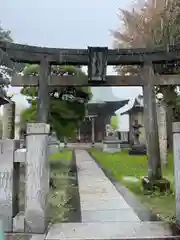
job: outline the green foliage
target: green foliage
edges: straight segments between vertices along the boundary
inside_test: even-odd
[[[75,134],[76,127],[79,122],[83,121],[85,115],[86,109],[86,104],[75,102],[62,101],[60,98],[56,98],[50,95],[50,106],[49,117],[48,121],[51,126],[52,130],[56,132],[58,138],[65,136],[71,136]],[[38,88],[34,87],[22,87],[21,93],[26,96],[28,101],[31,107],[25,110],[21,113],[20,119],[22,126],[27,122],[31,122],[36,121],[37,103]],[[79,67],[65,66],[52,66],[51,74],[64,75],[62,74],[67,73],[70,75],[77,75],[80,77],[84,77],[85,75]],[[39,75],[39,69],[40,71],[39,65],[28,65],[24,68],[23,75]],[[89,99],[92,97],[91,90],[89,87],[79,87],[75,89],[88,94]],[[64,89],[63,87],[55,89],[60,95]],[[51,88],[50,92],[55,90]]]
[[[68,75],[76,75],[81,78],[85,77],[85,75],[79,67],[70,66],[66,65],[68,66],[52,66],[51,69],[52,69],[51,72],[52,74],[61,75],[68,73]],[[28,97],[28,100],[32,99],[31,98],[35,99],[37,97],[38,93],[38,88],[36,87],[23,87],[20,93]],[[23,71],[24,76],[29,75],[39,75],[40,67],[38,64],[27,64]],[[76,87],[76,90],[82,91],[83,92],[88,93],[89,98],[90,100],[92,96],[91,89],[90,87]],[[58,88],[58,92],[61,92],[65,89],[61,87],[62,88]]]
[[[51,163],[54,162],[52,163],[62,160],[62,162],[65,161],[72,161],[72,150],[66,149],[62,149],[64,150],[60,150],[62,151],[51,155],[50,154],[50,159]]]
[[[27,122],[32,122],[36,121],[36,116],[37,104],[32,104],[31,107],[30,107],[26,109],[21,112],[20,117],[21,123],[25,123],[24,124]]]
[[[1,97],[3,96],[7,97],[7,89],[4,87],[8,87],[10,83],[10,81],[11,71],[7,68],[7,64],[10,69],[10,66],[8,65],[13,65],[8,63],[11,62],[9,59],[7,60],[8,57],[6,55],[5,58],[6,58],[4,62],[6,62],[6,65],[3,66],[3,62],[1,62],[0,67],[0,78],[3,78],[4,82],[4,84],[0,86],[0,93]],[[0,24],[0,41],[3,41],[12,42],[11,33],[10,31],[7,31],[2,28],[1,23]],[[1,48],[0,50],[0,56],[1,54]],[[4,57],[4,54],[2,54],[2,57]]]
[[[125,28],[118,28],[118,30],[113,32],[115,42],[115,46],[120,48],[124,47],[137,48],[139,47],[156,48],[168,49],[169,44],[179,43],[180,37],[180,27],[179,23],[180,19],[180,7],[179,0],[166,1],[162,1],[158,0],[155,5],[152,0],[148,0],[146,1],[138,2],[136,6],[129,10],[119,10],[119,17],[122,25],[122,21]],[[156,88],[157,92],[163,93],[166,104],[170,106],[174,106],[176,99],[176,92],[177,86],[160,86]],[[179,63],[176,67],[172,64],[166,63],[168,64],[160,64],[155,66],[155,70],[157,69],[159,73],[169,72],[178,73],[180,72]],[[123,75],[127,73],[127,72],[133,75],[138,73],[142,69],[138,66],[127,66],[119,67],[119,66],[115,69]]]
[[[112,116],[110,121],[111,127],[115,130],[117,130],[119,125],[119,116]]]

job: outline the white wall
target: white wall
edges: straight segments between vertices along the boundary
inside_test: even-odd
[[[129,115],[127,114],[123,115],[120,115],[119,130],[120,131],[129,131]]]

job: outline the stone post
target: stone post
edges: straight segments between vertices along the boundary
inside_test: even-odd
[[[64,137],[64,148],[67,148],[67,137]]]
[[[18,201],[19,185],[19,174],[14,167],[14,152],[19,146],[18,147],[18,142],[15,140],[9,139],[5,139],[7,140],[0,140],[0,219],[2,220],[5,233],[6,232],[12,232],[13,228],[13,218],[19,211],[18,207],[19,207]]]
[[[13,102],[6,104],[3,106],[3,113],[2,130],[2,139],[14,139],[15,131],[15,103]]]
[[[47,215],[46,217],[47,209],[47,200],[49,189],[49,173],[48,152],[48,148],[49,136],[48,136],[50,129],[49,125],[42,123],[35,123],[31,124],[27,124],[27,131],[26,144],[28,151],[27,150],[26,161],[27,166],[26,173],[26,177],[25,175],[26,180],[25,191],[26,196],[25,199],[25,231],[27,232],[40,233],[44,233],[46,229],[47,225]]]
[[[3,133],[3,122],[1,118],[0,123],[0,139],[2,139]]]
[[[142,76],[144,80],[147,84],[143,87],[144,107],[144,121],[146,140],[147,145],[148,165],[148,180],[151,182],[155,181],[153,180],[158,180],[162,178],[161,168],[160,153],[159,146],[158,127],[157,123],[156,106],[156,100],[154,88],[153,84],[154,80],[155,77],[153,68],[152,63],[147,62],[144,66],[142,70]]]
[[[40,67],[39,84],[38,93],[37,110],[37,118],[38,122],[47,123],[48,118],[49,104],[49,93],[48,84],[50,76],[50,66],[46,56],[44,56],[41,61],[40,63]]]
[[[180,225],[180,143],[180,122],[174,122],[173,125],[173,145],[174,163],[174,167],[175,185],[176,203],[176,220],[178,225]]]
[[[95,124],[95,118],[93,117],[91,118],[92,128],[92,147],[94,147],[95,141],[95,128],[94,130]]]
[[[163,100],[159,100],[157,104],[157,116],[158,124],[159,142],[160,152],[161,164],[162,166],[167,164],[168,163],[168,159],[167,142],[167,125],[166,110],[166,106]]]
[[[78,142],[81,142],[81,132],[79,124],[78,127]]]

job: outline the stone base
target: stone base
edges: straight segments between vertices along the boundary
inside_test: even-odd
[[[104,140],[103,141],[103,152],[114,153],[119,152],[121,151],[120,140],[115,136],[106,136]]]
[[[120,152],[121,151],[120,144],[114,143],[108,144],[110,143],[103,143],[103,152],[113,153]]]
[[[22,211],[18,213],[13,219],[13,232],[20,232],[18,233],[22,232],[23,234],[24,230],[24,220],[25,222],[24,212]]]
[[[144,145],[134,145],[129,152],[129,155],[146,155],[146,146]]]
[[[103,147],[103,152],[112,153],[116,153],[121,151],[120,147],[119,149],[117,148],[109,148],[105,147],[104,149]]]
[[[148,177],[143,177],[142,181],[142,185],[144,189],[144,190],[149,191],[155,191],[157,189],[161,192],[165,192],[170,190],[170,183],[167,179],[163,179],[152,181],[149,180]]]

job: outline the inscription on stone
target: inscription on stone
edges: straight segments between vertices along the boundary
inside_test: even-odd
[[[49,183],[48,160],[48,143],[49,138],[47,133],[49,128],[49,126],[45,124],[37,123],[35,124],[28,124],[29,129],[27,129],[27,136],[26,140],[27,142],[27,149],[28,149],[26,157],[27,166],[26,177],[26,187],[25,210],[25,228],[28,231],[34,231],[37,233],[42,233],[45,231],[46,225],[45,217],[46,213],[46,208],[47,196],[49,187]]]
[[[106,76],[107,60],[107,56],[108,48],[94,47],[90,47],[88,48],[89,54],[89,60],[88,73],[89,81],[97,81],[97,82],[101,81],[105,81]]]
[[[12,197],[11,187],[12,181],[12,174],[9,172],[5,170],[4,172],[0,172],[0,201],[5,200],[6,200]]]
[[[48,173],[47,172],[46,160],[47,156],[47,152],[48,136],[44,136],[40,135],[42,136],[31,136],[31,141],[33,141],[37,143],[35,146],[33,143],[33,149],[29,152],[28,157],[27,179],[28,182],[27,187],[27,195],[26,197],[30,207],[39,208],[44,209],[45,207],[46,196],[47,190],[45,184],[47,180],[46,178]],[[30,155],[30,153],[32,150],[34,154]],[[34,156],[32,160],[31,156]]]
[[[9,138],[13,138],[14,134],[14,128],[15,112],[15,105],[12,103],[8,103],[3,106],[3,113],[4,111],[3,118],[3,137],[4,139],[8,138],[9,140]]]

